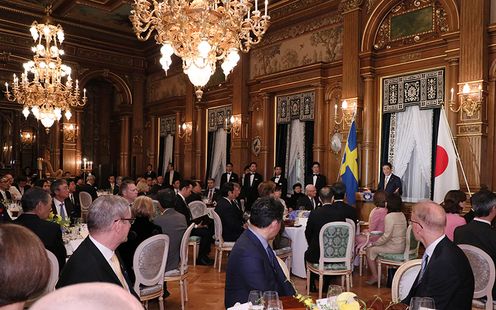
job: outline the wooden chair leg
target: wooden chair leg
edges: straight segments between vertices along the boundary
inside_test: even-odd
[[[359,275],[361,278],[362,274],[362,263],[363,257],[360,253],[359,256]]]
[[[343,274],[341,277],[341,286],[344,287],[345,283],[345,277]]]
[[[193,245],[193,266],[196,267],[197,251],[197,243],[196,241]]]
[[[321,274],[319,274],[319,299],[323,298],[322,297],[323,281],[323,275]]]
[[[350,291],[350,283],[352,288],[352,283],[351,274],[347,274],[346,277],[346,281],[347,279],[346,283],[347,291]]]
[[[188,284],[187,279],[186,277],[183,281],[184,288],[183,288],[185,295],[185,301],[187,302],[189,300],[188,297]]]
[[[353,283],[352,272],[350,272],[349,275],[350,287],[353,288]]]
[[[218,249],[216,246],[215,251],[214,263],[213,267],[215,270],[217,263]]]
[[[377,269],[378,283],[377,281],[378,288],[380,288],[381,282],[382,273],[381,272],[381,264],[379,260],[377,263]]]
[[[219,256],[218,260],[219,259],[218,271],[220,274],[221,270],[221,266],[223,254],[223,252],[221,248],[219,252]]]
[[[163,297],[162,294],[159,298],[159,308],[160,310],[164,310],[164,306]]]
[[[183,283],[183,280],[180,280],[180,284],[181,300],[181,309],[184,310],[185,306],[185,301],[184,296],[185,298],[184,294],[185,294]]]

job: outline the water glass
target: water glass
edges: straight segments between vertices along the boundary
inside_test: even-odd
[[[341,294],[343,291],[343,287],[342,287],[338,285],[329,285],[328,290],[327,296],[329,305],[331,310],[333,310],[338,309],[337,302],[337,296]]]
[[[409,307],[410,310],[422,310],[435,309],[435,303],[433,299],[434,298],[426,297],[412,297]]]
[[[278,292],[274,291],[265,291],[263,294],[263,300],[265,305],[267,305],[272,301],[278,301],[279,299]]]
[[[248,302],[250,302],[251,303],[250,310],[264,310],[263,297],[262,291],[256,290],[251,290],[248,297]]]
[[[283,310],[282,300],[270,300],[267,305],[266,310]]]

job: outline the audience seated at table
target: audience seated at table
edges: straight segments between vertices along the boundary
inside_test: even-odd
[[[290,209],[292,209],[288,211],[297,210],[299,209],[297,201],[301,198],[299,197],[304,197],[305,195],[306,194],[302,193],[302,184],[300,183],[295,183],[292,187],[293,189],[293,193],[288,200],[288,208]]]
[[[51,194],[50,189],[50,184],[51,184],[49,180],[43,179],[37,179],[39,180],[35,181],[34,186],[42,189],[48,193]]]
[[[454,236],[454,240],[455,244],[468,244],[481,249],[489,255],[490,255],[496,265],[496,231],[490,226],[496,215],[496,195],[492,192],[488,190],[481,190],[473,195],[471,199],[475,217],[472,221],[465,225],[455,229]],[[493,288],[493,299],[496,295],[496,282]]]
[[[371,276],[366,283],[370,285],[377,283],[378,278],[376,261],[375,261],[379,253],[403,253],[405,248],[407,224],[406,218],[401,210],[403,205],[401,197],[396,194],[388,194],[386,200],[386,207],[388,212],[384,220],[384,234],[376,241],[371,243],[367,250],[367,256],[368,266],[371,273]]]
[[[9,224],[0,224],[0,231],[0,309],[19,310],[23,309],[24,303],[31,298],[36,297],[45,290],[50,276],[50,264],[44,247],[39,238],[32,232],[26,228],[19,225]]]
[[[21,195],[22,196],[27,190],[31,188],[31,186],[26,182],[28,182],[28,178],[25,176],[18,176],[15,181],[14,185]]]
[[[386,205],[386,201],[387,195],[385,191],[380,190],[374,193],[373,202],[376,207],[371,210],[369,217],[369,222],[368,229],[362,231],[362,234],[356,236],[355,243],[355,249],[358,256],[359,250],[367,245],[367,235],[369,235],[368,240],[369,244],[376,241],[380,238],[381,234],[378,233],[384,233],[385,223],[385,218],[388,212]],[[378,234],[370,234],[370,232],[374,232]],[[357,256],[356,263],[359,257]]]
[[[218,199],[215,211],[220,217],[222,224],[222,236],[225,242],[235,242],[245,230],[245,225],[243,219],[243,213],[234,202],[240,194],[240,186],[236,183],[229,182],[223,184],[220,190],[220,194],[222,197]]]
[[[420,241],[425,247],[425,252],[422,258],[422,262],[421,269],[408,295],[402,302],[408,305],[412,297],[429,297],[434,299],[436,309],[443,310],[462,310],[471,309],[474,290],[474,279],[471,267],[469,262],[463,251],[445,236],[444,233],[446,222],[446,215],[444,209],[436,203],[429,201],[423,201],[413,206],[412,210],[411,219],[414,234],[416,239]]]
[[[131,179],[124,179],[119,187],[119,195],[123,197],[128,202],[130,206],[138,196],[138,190],[133,180]]]
[[[94,175],[88,175],[86,178],[86,183],[82,184],[84,185],[79,186],[79,191],[86,192],[90,194],[93,200],[97,199],[98,197],[97,190],[95,182],[96,182],[96,179]]]
[[[115,251],[120,244],[126,241],[132,223],[131,212],[128,201],[119,196],[111,195],[103,195],[94,201],[91,205],[88,216],[88,225],[89,235],[76,250],[70,258],[63,269],[56,287],[59,288],[78,283],[95,282],[106,282],[115,284],[121,286],[136,296],[129,278],[120,258]]]
[[[66,250],[63,241],[61,228],[59,224],[48,221],[47,220],[52,210],[52,199],[48,193],[37,187],[30,189],[23,195],[21,201],[23,212],[15,221],[15,223],[25,226],[36,234],[44,244],[45,248],[53,253],[57,258],[59,265],[59,270],[62,270],[66,262]]]
[[[194,201],[202,201],[202,190],[200,182],[196,181],[191,181],[192,185],[192,188],[190,196],[186,199],[186,201],[188,204]]]
[[[35,310],[106,310],[110,309],[129,310],[142,310],[143,308],[140,302],[124,289],[114,284],[93,282],[95,283],[84,283],[68,286],[54,291],[39,299],[30,309]]]
[[[227,309],[232,306],[237,302],[243,303],[247,302],[250,290],[273,291],[277,291],[280,296],[290,296],[296,293],[291,284],[286,278],[269,243],[279,232],[283,214],[283,209],[282,205],[271,198],[265,197],[255,201],[251,209],[250,223],[249,227],[237,240],[228,259],[228,264],[226,273],[225,294],[225,305]]]
[[[52,198],[52,213],[61,216],[63,221],[70,220],[73,224],[77,216],[77,212],[75,207],[72,202],[69,198],[69,194],[70,194],[68,185],[66,179],[58,179],[53,181],[51,185]]]
[[[463,208],[463,205],[466,200],[466,195],[463,191],[457,190],[450,190],[446,195],[442,204],[441,205],[444,209],[446,213],[446,221],[445,234],[452,242],[453,240],[454,232],[457,227],[467,224],[465,220],[460,214]]]
[[[344,222],[347,219],[352,219],[355,223],[358,219],[356,209],[350,206],[343,201],[345,197],[346,189],[345,185],[341,182],[337,182],[330,187],[325,185],[320,191],[320,196],[323,203],[322,207],[319,208],[310,212],[305,231],[305,236],[309,247],[305,253],[305,260],[311,263],[318,263],[320,255],[319,236],[321,228],[327,223],[340,221]],[[314,273],[311,273],[310,286],[310,290],[313,292],[317,291],[315,284],[317,277]],[[324,289],[329,285],[329,277],[324,277]],[[310,187],[314,185],[306,185]]]
[[[305,195],[300,197],[297,202],[297,206],[296,209],[305,210],[314,210],[321,206],[321,201],[317,194],[317,190],[315,186],[311,184],[309,184],[305,186]]]
[[[216,180],[212,178],[209,178],[207,181],[207,186],[204,191],[203,196],[207,198],[209,204],[210,203],[211,203],[215,204],[220,197],[219,192],[215,187],[215,184]]]
[[[152,236],[163,233],[161,227],[151,222],[151,218],[154,213],[152,198],[144,196],[138,196],[131,207],[132,218],[134,218],[134,223],[132,223],[126,242],[122,243],[117,249],[127,270],[129,271],[131,282],[134,282],[133,259],[136,249],[141,242]]]
[[[136,187],[138,192],[138,196],[145,196],[149,195],[149,193],[150,189],[146,180],[147,179],[142,178],[136,183]]]

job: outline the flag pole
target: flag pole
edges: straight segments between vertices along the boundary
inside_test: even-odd
[[[466,186],[468,191],[469,197],[473,196],[472,195],[467,179],[463,165],[461,161],[459,153],[452,133],[449,124],[444,106],[443,104],[442,109],[443,115],[447,124],[448,124],[448,129],[452,144],[454,148],[457,160],[459,164],[464,180]]]
[[[349,129],[347,137],[344,151],[343,151],[340,163],[340,166],[338,170],[338,174],[336,180],[336,182],[338,182],[341,175],[340,173],[341,171],[341,165],[342,167],[344,157],[346,153],[346,147],[348,146],[348,142],[351,131],[351,126],[350,124],[350,129]],[[355,114],[354,112],[353,118],[351,124],[356,120],[355,119]],[[357,149],[358,151],[358,146]]]

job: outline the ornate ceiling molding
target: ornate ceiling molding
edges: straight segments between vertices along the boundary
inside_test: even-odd
[[[363,0],[342,0],[340,4],[339,12],[340,10],[342,13],[346,13],[360,8],[363,3]]]

